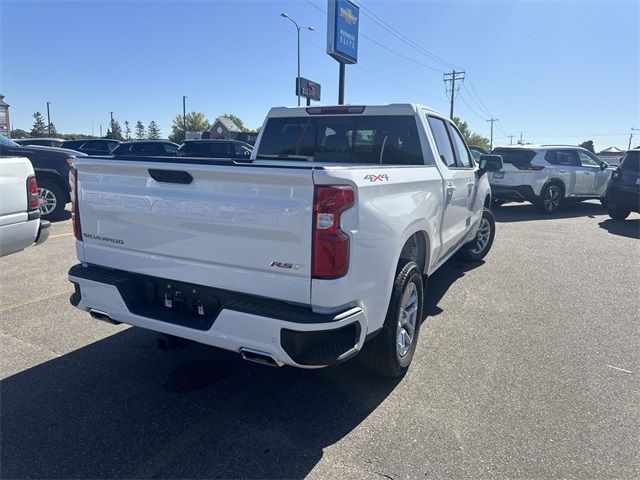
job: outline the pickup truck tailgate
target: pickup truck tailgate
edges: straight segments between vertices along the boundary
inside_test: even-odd
[[[83,243],[84,262],[169,279],[178,280],[298,303],[310,304],[313,184],[312,170],[304,168],[273,168],[250,165],[208,164],[195,159],[190,163],[169,163],[149,161],[126,161],[91,158],[77,160],[79,205]]]

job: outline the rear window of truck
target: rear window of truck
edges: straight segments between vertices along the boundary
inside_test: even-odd
[[[404,165],[424,165],[415,116],[334,116],[272,118],[267,121],[257,155],[258,159],[280,159],[303,160],[323,162]]]

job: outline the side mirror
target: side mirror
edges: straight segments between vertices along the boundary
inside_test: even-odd
[[[484,154],[480,156],[479,163],[479,171],[481,175],[487,172],[492,172],[501,170],[503,167],[503,160],[501,155]]]
[[[606,162],[602,162],[600,166],[601,170],[604,170],[609,167],[609,164]]]

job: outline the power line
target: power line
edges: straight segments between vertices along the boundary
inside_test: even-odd
[[[441,73],[445,72],[438,68],[425,64],[410,57],[398,51],[393,49],[371,37],[361,32],[358,34],[369,41],[390,52],[408,61],[427,69]],[[327,12],[309,0],[305,0],[307,3],[326,15]]]
[[[450,68],[455,69],[458,67],[429,51],[407,37],[402,33],[376,15],[373,11],[361,3],[360,6],[366,16],[373,20],[373,21],[399,39],[419,52],[437,62]]]
[[[454,68],[451,73],[443,73],[443,80],[446,88],[447,83],[451,83],[451,87],[450,108],[450,118],[453,118],[454,108],[454,103],[456,95],[459,90],[461,85],[465,78],[465,71],[460,71],[456,72]],[[459,85],[456,89],[456,79],[461,83]]]
[[[489,114],[489,116],[493,116],[489,109],[486,106],[482,100],[482,99],[475,88],[470,78],[467,78],[468,83],[478,99],[480,103],[481,108],[484,109],[485,112]],[[466,89],[466,84],[465,87]]]
[[[470,90],[465,86],[467,85],[463,83],[462,88],[468,93],[469,97],[485,116],[493,116],[492,113],[482,106],[475,98],[472,94],[471,90]]]

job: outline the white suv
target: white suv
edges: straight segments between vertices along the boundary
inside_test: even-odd
[[[608,164],[584,148],[574,146],[548,145],[538,146],[519,145],[494,148],[492,153],[503,156],[503,169],[492,173],[489,178],[495,206],[512,201],[520,202],[528,201],[538,206],[543,213],[551,214],[557,211],[566,199],[603,199],[611,176]]]

